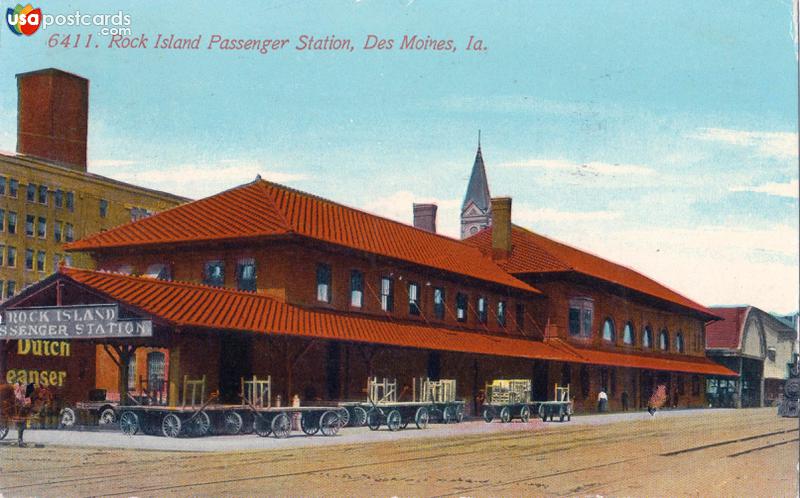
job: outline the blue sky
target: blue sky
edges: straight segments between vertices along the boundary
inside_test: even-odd
[[[96,33],[97,28],[48,28],[28,37],[16,37],[3,25],[0,36],[0,150],[14,150],[16,129],[16,73],[53,65],[91,79],[89,157],[93,172],[198,198],[252,179],[255,174],[409,223],[413,201],[438,201],[441,231],[454,235],[480,127],[491,192],[514,197],[513,216],[516,223],[638,269],[706,305],[750,303],[771,311],[794,312],[798,299],[797,53],[791,1],[715,2],[434,2],[426,0],[332,1],[322,2],[239,2],[229,9],[177,6],[156,2],[118,2],[112,10],[103,2],[59,2],[56,8],[34,3],[46,13],[113,13],[118,8],[131,16],[133,34],[144,33],[153,41],[158,33],[207,39],[214,33],[231,38],[291,38],[290,48],[274,53],[108,49],[102,36],[97,49],[46,48],[52,33]],[[301,52],[292,49],[301,34],[350,38],[358,48],[369,33],[399,42],[405,34],[455,40],[455,53],[391,51]],[[485,41],[487,51],[471,53],[464,50],[470,34]]]

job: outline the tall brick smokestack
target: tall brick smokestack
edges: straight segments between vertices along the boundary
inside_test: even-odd
[[[436,217],[438,208],[436,204],[421,204],[413,203],[413,221],[414,227],[434,233],[436,233]]]
[[[508,197],[491,198],[492,226],[492,255],[494,259],[504,260],[510,256],[512,249],[511,214],[512,199]]]
[[[49,68],[26,73],[17,74],[18,100],[17,153],[55,162],[76,170],[86,171],[87,164],[88,95],[89,89],[89,81],[82,77],[53,68]]]

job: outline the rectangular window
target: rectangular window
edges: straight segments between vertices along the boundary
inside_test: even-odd
[[[13,297],[15,294],[16,289],[16,285],[15,281],[9,280],[6,284],[6,297],[7,299]]]
[[[99,204],[99,214],[101,218],[106,218],[108,213],[108,201],[104,199],[100,199]]]
[[[592,328],[593,316],[593,301],[589,298],[572,298],[569,304],[569,332],[572,337],[590,337]]]
[[[524,333],[525,329],[525,306],[521,303],[517,303],[515,307],[515,317],[516,327],[518,331]]]
[[[317,301],[327,303],[331,303],[331,296],[332,274],[331,268],[329,265],[321,263],[317,265],[316,272]]]
[[[73,260],[71,255],[64,255],[64,259],[65,263],[66,266],[71,267],[73,266]]]
[[[351,295],[350,306],[360,308],[363,306],[363,274],[357,270],[352,270],[350,277],[350,293]]]
[[[58,221],[55,221],[53,227],[54,225],[54,240],[57,242],[61,242],[62,236],[62,222]]]
[[[254,291],[257,289],[256,273],[256,264],[254,259],[249,258],[240,260],[237,264],[237,285],[239,290]]]
[[[35,202],[36,194],[36,185],[32,183],[27,184],[26,198],[27,202],[31,202],[31,203]]]
[[[5,257],[5,246],[1,245],[0,246],[0,266],[3,266]]]
[[[2,176],[0,176],[0,195],[5,195],[6,193],[6,177]]]
[[[409,283],[408,287],[409,307],[409,314],[414,315],[420,315],[419,298],[419,288],[418,284],[414,283]]]
[[[445,316],[445,292],[443,288],[438,288],[434,288],[433,296],[434,304],[434,313],[437,320],[443,320]]]
[[[9,181],[9,196],[13,198],[17,198],[18,195],[19,183],[17,179],[11,178]]]
[[[57,189],[54,194],[54,204],[56,208],[63,208],[64,194],[63,190],[59,189]]]
[[[505,327],[506,325],[506,301],[499,301],[497,305],[497,317],[498,325]]]
[[[456,298],[456,315],[457,321],[461,322],[465,322],[467,319],[467,308],[468,298],[466,294],[461,293],[457,293]]]
[[[47,205],[48,203],[48,189],[46,185],[40,185],[38,191],[38,201],[40,204]]]
[[[33,270],[34,266],[34,251],[31,249],[26,249],[25,254],[25,269],[28,270]]]
[[[38,251],[37,254],[36,267],[37,271],[41,272],[45,271],[46,255],[47,254],[43,251]]]
[[[69,223],[65,223],[65,241],[68,242],[72,242],[74,239],[74,232],[73,225]]]
[[[31,237],[35,236],[34,235],[34,231],[35,217],[32,215],[27,215],[26,218],[25,230],[26,236]]]
[[[477,314],[479,323],[483,324],[487,323],[487,302],[486,298],[482,297],[478,297],[477,302]]]
[[[16,248],[12,246],[8,246],[6,254],[7,254],[6,261],[7,266],[10,267],[15,267],[16,265]]]
[[[8,216],[8,226],[7,224],[9,234],[14,234],[16,233],[17,221],[17,213],[9,211]]]
[[[37,236],[41,238],[46,238],[46,218],[42,217],[38,217],[37,230]]]
[[[388,277],[382,277],[380,283],[380,293],[381,309],[384,311],[389,312],[393,311],[393,280]]]
[[[66,206],[69,211],[74,211],[74,192],[67,192],[66,195]]]
[[[3,232],[5,229],[5,211],[4,209],[0,209],[0,232]]]
[[[61,259],[61,255],[59,254],[54,254],[53,257],[53,272],[57,272],[58,270]]]
[[[213,260],[205,262],[204,271],[204,278],[203,283],[212,286],[224,286],[224,262],[219,260]]]

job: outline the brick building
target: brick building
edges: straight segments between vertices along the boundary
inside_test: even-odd
[[[183,203],[185,198],[113,180],[87,171],[88,79],[55,69],[47,69],[17,75],[18,103],[17,154],[0,154],[0,300],[11,297],[22,288],[45,277],[54,271],[62,260],[73,266],[90,267],[91,259],[81,254],[69,255],[63,249],[63,245],[83,237]]]

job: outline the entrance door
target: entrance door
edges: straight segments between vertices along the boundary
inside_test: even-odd
[[[541,401],[549,400],[548,394],[548,366],[546,361],[534,361],[532,369],[532,400]]]
[[[252,337],[241,335],[227,335],[222,337],[220,346],[219,377],[220,401],[224,403],[240,403],[241,378],[252,377],[251,353]]]

